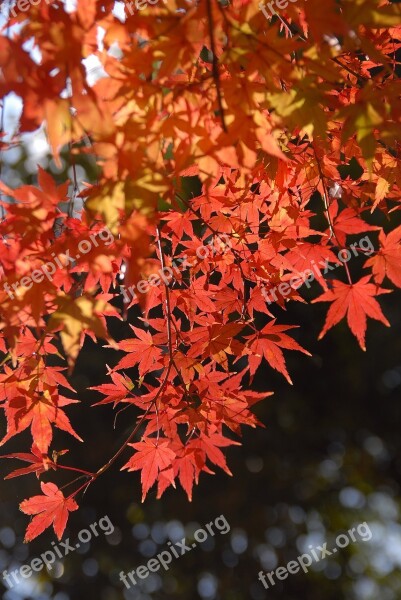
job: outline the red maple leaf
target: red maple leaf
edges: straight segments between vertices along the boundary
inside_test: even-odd
[[[137,337],[132,339],[122,340],[119,344],[120,349],[129,353],[123,357],[116,366],[115,370],[130,368],[138,364],[140,378],[150,371],[158,370],[162,365],[158,362],[162,356],[162,350],[154,345],[154,340],[151,334],[136,327],[130,326]]]
[[[293,384],[286,368],[284,356],[280,348],[300,351],[309,356],[311,354],[301,346],[292,338],[283,332],[292,329],[297,326],[279,325],[275,325],[275,319],[269,323],[259,332],[251,336],[246,337],[249,341],[245,350],[244,354],[248,355],[250,370],[250,375],[253,376],[260,365],[263,357],[275,369],[284,375],[288,382]]]
[[[108,383],[98,386],[90,387],[89,389],[98,391],[106,396],[104,399],[96,403],[95,405],[99,405],[113,402],[115,407],[118,403],[123,401],[134,387],[133,383],[126,375],[124,375],[111,371],[109,373],[113,383]]]
[[[9,479],[31,473],[36,473],[37,477],[42,473],[47,471],[50,469],[56,469],[55,463],[45,454],[40,451],[34,443],[31,449],[31,453],[17,453],[0,456],[0,458],[14,458],[31,464],[29,466],[18,469],[12,472],[5,477],[5,479]]]
[[[78,509],[78,505],[73,498],[65,498],[61,490],[55,484],[41,482],[41,488],[44,495],[35,496],[25,500],[20,505],[21,511],[28,515],[35,515],[29,524],[27,528],[24,541],[27,542],[31,541],[52,525],[58,539],[61,540],[63,534],[67,523],[69,513]]]
[[[332,302],[327,315],[325,324],[319,336],[319,340],[325,335],[327,331],[339,322],[343,317],[347,316],[347,322],[352,332],[356,337],[362,349],[366,351],[365,340],[365,336],[367,325],[367,316],[382,322],[387,326],[391,326],[382,312],[379,304],[374,297],[380,294],[387,293],[391,291],[382,289],[369,282],[370,276],[366,276],[356,283],[351,285],[337,280],[333,280],[333,289],[324,293],[312,302],[323,302],[327,301]]]
[[[333,200],[329,210],[331,218],[333,222],[333,226],[336,238],[341,245],[346,246],[346,236],[349,235],[361,233],[368,231],[376,231],[380,229],[379,227],[370,225],[358,215],[362,212],[351,208],[347,208],[338,213],[339,206],[337,200]]]
[[[169,478],[170,482],[173,483],[174,477],[172,466],[176,454],[170,449],[168,440],[150,438],[146,438],[138,443],[130,444],[137,451],[123,468],[129,471],[141,470],[142,498],[143,502],[149,490],[158,478],[160,471]]]
[[[200,434],[199,438],[192,442],[193,447],[197,448],[202,451],[203,459],[204,464],[200,467],[205,470],[204,465],[207,459],[208,460],[219,467],[229,475],[232,476],[232,473],[228,467],[226,461],[226,459],[223,453],[220,449],[220,447],[227,447],[233,445],[240,445],[240,443],[225,437],[220,433],[216,431],[215,432],[209,431],[207,435],[203,433]],[[196,456],[199,468],[199,454]]]
[[[184,449],[184,452],[182,456],[177,459],[177,467],[179,479],[181,485],[187,494],[188,500],[192,502],[192,492],[194,480],[197,474],[196,467],[195,448]]]
[[[375,282],[381,285],[386,275],[397,287],[401,287],[401,225],[391,232],[387,236],[381,231],[379,235],[380,249],[376,255],[370,257],[366,262],[363,268],[371,267]]]
[[[4,408],[8,424],[8,432],[0,442],[0,447],[13,436],[23,431],[31,425],[31,430],[32,436],[39,450],[43,453],[47,453],[53,436],[52,425],[53,424],[60,429],[69,433],[80,441],[84,441],[73,429],[67,416],[61,408],[62,407],[79,401],[59,396],[56,400],[47,393],[30,398],[26,396],[18,395],[2,406]]]

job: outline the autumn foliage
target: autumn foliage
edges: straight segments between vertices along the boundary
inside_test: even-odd
[[[121,468],[140,472],[143,500],[156,482],[158,497],[179,481],[190,499],[200,475],[219,467],[230,475],[223,449],[237,443],[243,425],[259,425],[251,407],[270,394],[252,391],[252,379],[266,362],[291,382],[285,362],[286,351],[309,353],[294,338],[294,323],[286,322],[286,302],[304,302],[312,296],[302,285],[268,303],[269,291],[321,264],[337,264],[335,271],[321,268],[312,289],[314,300],[327,303],[328,310],[321,336],[344,319],[364,350],[368,317],[389,325],[380,305],[380,295],[401,286],[401,227],[397,227],[400,198],[401,87],[396,56],[401,44],[400,5],[378,0],[298,0],[269,22],[258,8],[259,0],[168,0],[132,14],[111,0],[78,0],[76,12],[67,12],[62,1],[38,4],[5,23],[0,38],[0,96],[15,92],[24,102],[18,132],[32,132],[44,124],[53,158],[59,166],[61,153],[67,150],[74,177],[70,183],[38,167],[36,185],[1,184],[4,218],[0,224],[0,349],[2,353],[0,399],[6,428],[1,445],[29,428],[33,447],[5,457],[25,463],[9,477],[35,473],[42,480],[41,493],[21,502],[21,511],[33,517],[25,534],[28,542],[52,524],[59,539],[82,491],[92,484],[125,453]],[[94,473],[69,465],[64,451],[52,447],[54,426],[81,441],[78,399],[68,379],[87,336],[115,352],[114,366],[104,365],[104,383],[96,388],[100,404],[111,404],[133,423],[125,444]],[[375,251],[342,264],[337,254],[367,234]],[[75,165],[80,154],[97,165],[97,181],[77,181]],[[112,339],[110,321],[126,319],[133,330],[128,339]],[[79,479],[65,492],[55,483],[60,469]],[[100,66],[96,83],[90,82],[85,62],[89,58]],[[145,280],[149,283],[123,303],[123,292]],[[3,151],[19,141],[17,136],[3,139]],[[38,276],[48,264],[56,265],[51,276]],[[175,263],[173,278],[159,278]],[[102,243],[101,233],[107,228],[111,243]]]

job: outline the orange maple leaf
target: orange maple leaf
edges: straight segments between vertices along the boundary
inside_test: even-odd
[[[78,509],[78,505],[73,498],[65,498],[61,490],[55,484],[41,482],[41,488],[44,495],[35,496],[25,500],[20,505],[20,510],[28,515],[35,515],[28,526],[25,536],[25,542],[31,541],[52,525],[59,541],[64,533],[69,513]]]
[[[159,362],[162,357],[162,351],[155,344],[151,334],[131,325],[131,327],[137,337],[119,342],[119,348],[129,353],[121,359],[114,369],[116,370],[129,368],[139,364],[139,373],[140,377],[144,376],[147,372],[157,370],[162,366]]]
[[[158,478],[159,475],[162,471],[168,478],[173,485],[174,475],[172,465],[175,458],[175,453],[170,449],[168,440],[147,438],[139,442],[129,445],[138,450],[123,468],[129,471],[141,470],[142,498],[143,502],[149,490]]]
[[[301,346],[292,338],[286,334],[284,332],[297,326],[279,325],[275,325],[275,318],[263,328],[260,333],[248,337],[249,342],[244,353],[248,355],[251,376],[252,378],[260,364],[263,356],[272,367],[282,373],[290,384],[293,383],[287,371],[283,354],[280,348],[300,351],[309,356],[311,354]]]
[[[397,287],[401,287],[401,225],[391,232],[387,236],[381,231],[379,235],[380,249],[376,255],[370,257],[366,262],[363,268],[371,267],[375,282],[381,285],[386,275]]]
[[[389,327],[390,325],[381,310],[379,303],[375,300],[374,296],[385,293],[389,293],[391,290],[382,289],[369,282],[370,276],[366,276],[356,283],[351,285],[337,280],[333,280],[333,289],[324,293],[312,302],[333,302],[328,311],[325,324],[319,336],[319,340],[325,335],[327,331],[335,325],[346,315],[348,324],[352,332],[356,337],[362,349],[366,351],[365,340],[365,336],[367,325],[367,316],[382,322]]]

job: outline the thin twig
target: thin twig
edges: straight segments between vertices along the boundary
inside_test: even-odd
[[[312,144],[312,148],[315,156],[318,169],[319,173],[320,180],[322,184],[323,190],[322,196],[325,208],[325,212],[329,227],[330,232],[329,241],[334,237],[336,241],[339,248],[344,249],[344,248],[340,243],[335,232],[333,223],[330,215],[328,199],[328,193],[324,175],[321,166],[316,150],[314,142]],[[349,269],[347,264],[345,261],[341,264],[344,266],[349,284],[352,285],[352,281]]]
[[[183,386],[184,394],[187,395],[186,389],[186,385],[178,368],[175,362],[174,357],[172,339],[172,330],[171,325],[173,324],[176,331],[178,333],[177,327],[172,315],[170,293],[170,289],[168,283],[164,282],[166,297],[165,303],[166,309],[167,334],[168,342],[168,346],[170,361],[176,372]],[[161,240],[161,232],[159,226],[157,228],[157,241],[162,269],[164,272],[165,266],[165,259],[162,247]]]
[[[218,64],[218,60],[216,52],[216,48],[214,34],[214,26],[212,10],[211,0],[206,0],[207,13],[208,17],[208,22],[210,41],[212,56],[212,71],[216,89],[218,106],[222,124],[223,129],[227,134],[227,129],[225,121],[225,114],[223,106],[220,82],[220,77]]]

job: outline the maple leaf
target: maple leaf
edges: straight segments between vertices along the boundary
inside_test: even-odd
[[[193,485],[196,475],[196,449],[194,448],[184,449],[184,455],[176,458],[176,468],[178,471],[178,475],[180,483],[183,488],[187,494],[189,501],[192,501],[192,495]]]
[[[123,376],[110,370],[109,374],[113,383],[108,383],[98,386],[90,387],[89,389],[98,391],[107,397],[95,404],[98,405],[114,402],[114,407],[120,402],[124,400],[134,387],[133,382],[124,374]]]
[[[185,233],[190,239],[193,239],[193,226],[192,221],[196,219],[196,216],[192,214],[188,215],[187,212],[183,213],[173,211],[161,216],[163,220],[167,221],[166,228],[171,231],[174,235],[172,242],[172,248],[173,252],[176,250],[177,246],[181,241]]]
[[[41,482],[42,495],[35,496],[25,500],[20,505],[20,510],[28,515],[35,515],[27,527],[24,542],[32,541],[46,529],[52,525],[58,539],[60,541],[65,530],[69,513],[78,509],[78,505],[73,498],[65,498],[61,490],[55,484]]]
[[[333,289],[323,293],[320,297],[316,298],[313,302],[332,302],[328,312],[324,326],[319,336],[319,340],[335,325],[346,316],[349,327],[357,339],[362,349],[366,351],[365,340],[365,336],[367,324],[367,316],[377,320],[389,327],[390,325],[381,310],[379,303],[375,300],[375,296],[385,293],[389,293],[391,290],[382,289],[369,282],[370,276],[369,274],[353,284],[344,283],[337,280],[333,280]]]
[[[327,285],[323,276],[325,267],[330,262],[334,263],[338,266],[342,263],[328,247],[307,243],[303,243],[298,245],[292,250],[286,253],[285,258],[291,262],[295,272],[302,274],[308,271],[311,271],[316,274],[317,281],[321,284],[324,289],[327,289]]]
[[[220,449],[222,447],[227,447],[233,445],[240,445],[240,443],[227,438],[217,431],[212,431],[207,434],[201,433],[198,439],[194,440],[191,445],[201,451],[203,456],[202,458],[201,469],[206,470],[205,464],[207,459],[219,467],[229,475],[232,476],[232,473],[228,467],[226,461],[226,459],[223,453]],[[199,453],[197,456],[198,468],[199,466]]]
[[[114,369],[117,370],[129,368],[138,364],[140,377],[144,376],[148,372],[160,369],[162,365],[159,362],[162,357],[162,350],[155,345],[151,334],[133,326],[130,327],[138,338],[124,340],[118,343],[119,349],[123,350],[129,354],[121,359]]]
[[[306,351],[285,332],[293,327],[276,325],[267,294],[279,292],[277,304],[285,310],[287,299],[306,303],[296,289],[302,274],[311,269],[326,293],[316,300],[331,302],[323,333],[345,316],[363,348],[368,315],[388,324],[376,300],[383,279],[401,288],[401,233],[391,216],[401,208],[399,143],[401,133],[398,78],[376,76],[376,70],[392,73],[401,44],[400,7],[385,0],[355,0],[339,5],[335,0],[312,0],[287,8],[289,21],[296,19],[303,39],[292,34],[283,19],[266,19],[262,5],[248,0],[194,3],[184,14],[174,14],[175,2],[134,12],[126,2],[123,20],[115,11],[114,0],[78,0],[71,11],[61,1],[56,12],[49,2],[37,3],[8,20],[14,35],[0,35],[1,97],[22,99],[15,136],[1,134],[0,151],[14,150],[21,134],[44,128],[55,163],[61,165],[60,151],[74,180],[57,185],[54,177],[38,166],[36,182],[13,189],[0,182],[2,213],[0,223],[0,352],[0,404],[5,413],[7,430],[1,444],[30,427],[34,443],[31,452],[6,455],[28,463],[10,476],[55,468],[47,455],[55,426],[76,436],[62,408],[72,402],[59,394],[60,386],[72,390],[61,368],[48,363],[66,358],[70,374],[87,336],[95,343],[100,339],[127,354],[107,373],[111,380],[94,388],[104,396],[98,404],[133,405],[142,413],[144,432],[128,465],[141,472],[144,497],[156,482],[158,499],[178,479],[189,499],[201,473],[213,474],[210,463],[230,473],[222,448],[234,443],[223,435],[223,426],[240,435],[243,426],[261,426],[251,409],[266,394],[242,390],[243,381],[251,382],[263,359],[290,381],[282,350]],[[378,231],[380,250],[367,260],[368,277],[353,285],[329,281],[325,274],[340,263],[338,249],[349,252],[348,237]],[[124,288],[132,293],[131,301],[124,295],[123,317],[132,323],[133,337],[114,344],[109,333],[109,317],[119,317],[117,296]],[[139,371],[138,381],[132,381],[120,370],[133,367]],[[82,181],[80,165],[90,164],[90,183]],[[274,319],[261,329],[258,312]],[[33,41],[41,60],[25,49]],[[171,269],[168,282],[158,273]],[[387,237],[378,225],[386,220]],[[95,70],[86,68],[94,60],[98,65]],[[60,493],[50,486],[50,497]],[[351,264],[345,268],[351,281]]]
[[[36,473],[38,479],[41,474],[51,469],[56,469],[56,465],[47,455],[42,453],[34,443],[32,446],[31,453],[17,453],[0,456],[0,458],[8,458],[17,459],[31,464],[29,466],[18,469],[12,472],[4,478],[8,479],[32,473]]]
[[[359,216],[358,211],[352,208],[347,208],[339,212],[338,200],[334,200],[330,206],[329,211],[333,224],[335,235],[341,245],[346,246],[346,235],[361,233],[368,231],[379,231],[379,227],[370,225]]]
[[[42,359],[28,359],[14,372],[5,366],[5,374],[0,375],[1,384],[0,401],[5,412],[7,420],[7,432],[0,444],[2,445],[11,438],[31,426],[31,431],[33,439],[40,452],[46,455],[52,439],[52,424],[65,431],[82,441],[73,429],[68,418],[61,407],[79,402],[60,395],[57,389],[58,384],[67,387],[71,387],[56,367],[52,368],[45,367]]]
[[[60,397],[56,404],[46,391],[43,395],[31,399],[20,396],[12,399],[3,407],[7,416],[8,428],[8,432],[0,442],[1,446],[13,436],[23,431],[30,426],[33,439],[41,453],[47,453],[53,436],[51,424],[53,423],[60,429],[69,433],[77,439],[82,442],[82,438],[74,431],[68,418],[61,407],[78,401]]]
[[[203,327],[198,327],[190,334],[191,348],[189,355],[191,357],[202,351],[203,356],[211,356],[216,362],[220,364],[226,369],[228,369],[228,363],[227,354],[238,354],[243,345],[234,337],[243,329],[243,325],[236,323],[221,324],[221,323],[212,322],[210,325]]]
[[[260,332],[250,336],[247,336],[248,342],[244,352],[248,357],[250,368],[250,373],[252,377],[260,365],[263,356],[272,367],[284,375],[288,382],[292,385],[292,382],[285,365],[285,360],[281,348],[299,351],[311,357],[311,354],[301,346],[292,338],[283,332],[292,329],[297,326],[275,325],[275,318],[265,326]]]
[[[67,296],[61,297],[57,300],[59,307],[57,311],[53,313],[49,321],[48,327],[50,331],[55,329],[61,327],[61,332],[60,334],[64,349],[68,357],[69,369],[71,373],[80,349],[84,340],[84,334],[87,332],[93,332],[97,337],[105,339],[114,347],[117,347],[109,335],[105,326],[104,314],[118,316],[115,310],[107,301],[109,296],[106,294],[104,299],[99,295],[95,299],[83,296],[79,298],[73,299]]]
[[[364,268],[371,267],[374,279],[377,284],[381,284],[386,276],[398,287],[401,287],[401,226],[399,226],[386,236],[381,230],[379,236],[380,248],[377,253],[366,261]]]
[[[58,354],[57,348],[49,341],[52,339],[51,336],[46,336],[45,339],[40,342],[35,338],[30,330],[26,329],[24,333],[17,341],[15,351],[15,355],[20,357],[23,356],[31,356],[39,347],[43,349],[46,354]]]
[[[150,438],[146,438],[138,443],[128,444],[137,451],[123,468],[129,471],[141,470],[142,496],[142,502],[143,502],[149,490],[156,481],[162,471],[168,478],[172,484],[174,479],[172,467],[173,461],[175,457],[175,453],[170,449],[168,440]]]

